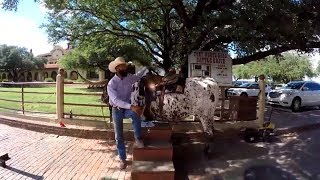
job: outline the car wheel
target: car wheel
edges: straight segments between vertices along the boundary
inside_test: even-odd
[[[295,99],[294,97],[294,101],[293,99],[291,107],[293,112],[299,112],[301,108],[301,99],[296,97]]]
[[[248,97],[248,94],[246,93],[241,93],[240,96],[247,97]]]

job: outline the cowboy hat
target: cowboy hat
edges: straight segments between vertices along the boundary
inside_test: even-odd
[[[115,60],[108,64],[110,65],[108,67],[111,72],[114,73],[116,72],[116,69],[115,68],[119,65],[123,64],[127,64],[124,59],[123,57],[117,57]]]

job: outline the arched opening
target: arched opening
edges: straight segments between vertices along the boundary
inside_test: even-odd
[[[8,79],[7,78],[7,77],[5,73],[3,73],[2,76],[2,80]]]
[[[8,81],[12,81],[13,79],[13,77],[11,73],[9,73],[8,78],[7,76]]]
[[[91,70],[90,69],[89,74],[88,78],[91,79],[98,79],[99,78],[99,74],[94,70]]]
[[[52,71],[51,76],[51,77],[55,82],[56,80],[57,72],[56,71]]]
[[[32,81],[32,76],[31,72],[28,72],[27,77],[27,81],[30,82]]]
[[[34,79],[35,81],[39,81],[39,73],[37,72],[35,72],[35,76]]]
[[[25,76],[23,72],[20,76],[18,81],[23,82],[25,82]]]
[[[48,78],[48,72],[44,72],[43,75],[44,79]]]
[[[66,79],[68,76],[68,74],[65,70],[64,72],[64,78]]]
[[[73,80],[77,80],[78,79],[78,75],[76,71],[72,71],[70,74],[70,79]]]

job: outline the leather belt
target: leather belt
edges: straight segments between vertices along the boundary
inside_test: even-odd
[[[110,106],[113,108],[117,108],[115,109],[121,110],[122,108],[115,106]]]

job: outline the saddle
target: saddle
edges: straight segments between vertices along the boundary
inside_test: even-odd
[[[145,96],[145,110],[144,114],[146,118],[146,120],[152,120],[153,116],[151,112],[151,102],[156,100],[157,96],[159,99],[159,113],[161,118],[163,114],[164,99],[164,95],[167,93],[184,93],[184,91],[185,83],[186,79],[182,78],[177,74],[168,72],[168,74],[163,77],[149,73],[144,77],[141,80],[139,84],[139,94],[143,96]],[[159,92],[161,93],[156,93]]]

